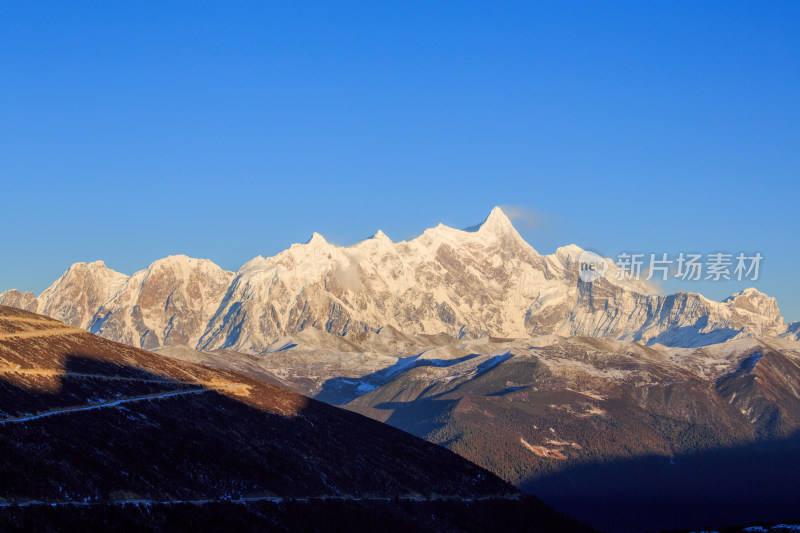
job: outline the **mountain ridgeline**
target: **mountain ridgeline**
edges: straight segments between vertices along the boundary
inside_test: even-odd
[[[706,345],[748,335],[796,335],[797,324],[786,327],[775,300],[751,288],[718,303],[698,294],[680,293],[667,296],[654,295],[643,282],[616,279],[616,268],[612,261],[607,276],[592,283],[580,282],[577,261],[583,249],[573,245],[560,248],[552,255],[541,255],[520,236],[502,210],[496,207],[481,225],[462,231],[439,224],[413,240],[394,243],[382,232],[349,247],[333,246],[316,232],[306,244],[297,244],[271,258],[255,257],[236,272],[225,271],[210,261],[180,256],[167,257],[130,276],[113,271],[100,262],[74,264],[40,296],[13,290],[0,294],[0,303],[40,313],[113,340],[148,349],[182,345],[200,350],[229,349],[246,353],[260,353],[278,338],[312,328],[341,336],[357,336],[389,326],[408,334],[447,334],[464,340],[483,336],[524,337],[534,334],[580,335],[686,347]]]

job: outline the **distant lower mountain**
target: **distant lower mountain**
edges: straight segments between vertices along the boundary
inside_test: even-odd
[[[385,530],[418,529],[425,523],[442,530],[473,531],[499,520],[513,530],[586,530],[532,498],[520,497],[516,489],[492,474],[445,449],[365,417],[240,374],[173,359],[110,341],[49,318],[9,307],[0,307],[0,529],[83,530],[89,525],[120,530],[202,530],[222,526],[252,529],[324,528],[339,518]]]
[[[100,262],[75,264],[39,296],[14,290],[0,294],[0,303],[38,312],[113,340],[148,349],[179,345],[203,350],[226,349],[258,354],[278,338],[312,328],[341,336],[357,337],[389,326],[407,334],[446,334],[465,340],[482,336],[525,337],[534,334],[580,335],[684,347],[700,346],[749,335],[795,335],[797,328],[787,329],[774,299],[750,288],[719,303],[689,292],[663,296],[653,295],[646,284],[616,279],[616,266],[611,262],[606,277],[587,284],[578,277],[578,260],[583,250],[575,245],[561,247],[553,255],[541,255],[521,238],[501,209],[495,208],[482,225],[463,231],[440,225],[412,240],[394,243],[380,231],[369,239],[348,247],[331,246],[320,234],[271,258],[255,257],[236,272],[227,272],[209,261],[180,256],[167,257],[130,276],[113,271]]]
[[[783,520],[797,516],[800,487],[800,342],[778,337],[745,338],[699,348],[674,348],[583,337],[542,336],[513,339],[490,337],[466,341],[443,335],[406,335],[390,327],[350,340],[310,329],[278,340],[258,355],[165,348],[169,355],[254,375],[385,422],[446,447],[561,509],[603,530],[622,532],[731,525],[759,520]]]
[[[782,334],[781,337],[788,338],[796,340],[800,340],[800,321],[797,321],[790,324],[787,328],[786,333]]]

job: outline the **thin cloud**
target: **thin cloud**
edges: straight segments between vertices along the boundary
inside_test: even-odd
[[[538,230],[551,223],[553,217],[547,214],[520,206],[510,205],[504,205],[500,208],[513,223],[521,229],[529,231]]]

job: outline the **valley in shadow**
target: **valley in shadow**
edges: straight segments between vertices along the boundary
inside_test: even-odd
[[[708,527],[717,529],[760,521],[800,519],[800,431],[787,438],[756,442],[677,455],[672,457],[654,456],[612,460],[568,466],[563,470],[523,482],[520,486],[525,493],[537,493],[549,504],[603,530],[617,532],[654,531],[665,529],[699,529]]]

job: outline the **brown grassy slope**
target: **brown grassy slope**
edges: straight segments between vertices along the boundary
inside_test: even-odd
[[[418,493],[458,494],[476,496],[512,493],[516,490],[498,478],[449,451],[362,416],[317,402],[276,386],[240,375],[171,359],[70,329],[65,325],[18,309],[0,307],[0,497],[5,501],[152,498],[171,499],[218,498],[265,494],[304,496],[356,494],[387,495]],[[34,336],[22,333],[63,328],[65,334]],[[88,410],[64,411],[121,400],[127,403]],[[23,422],[14,419],[57,412]],[[175,396],[156,398],[163,394],[182,393]]]

